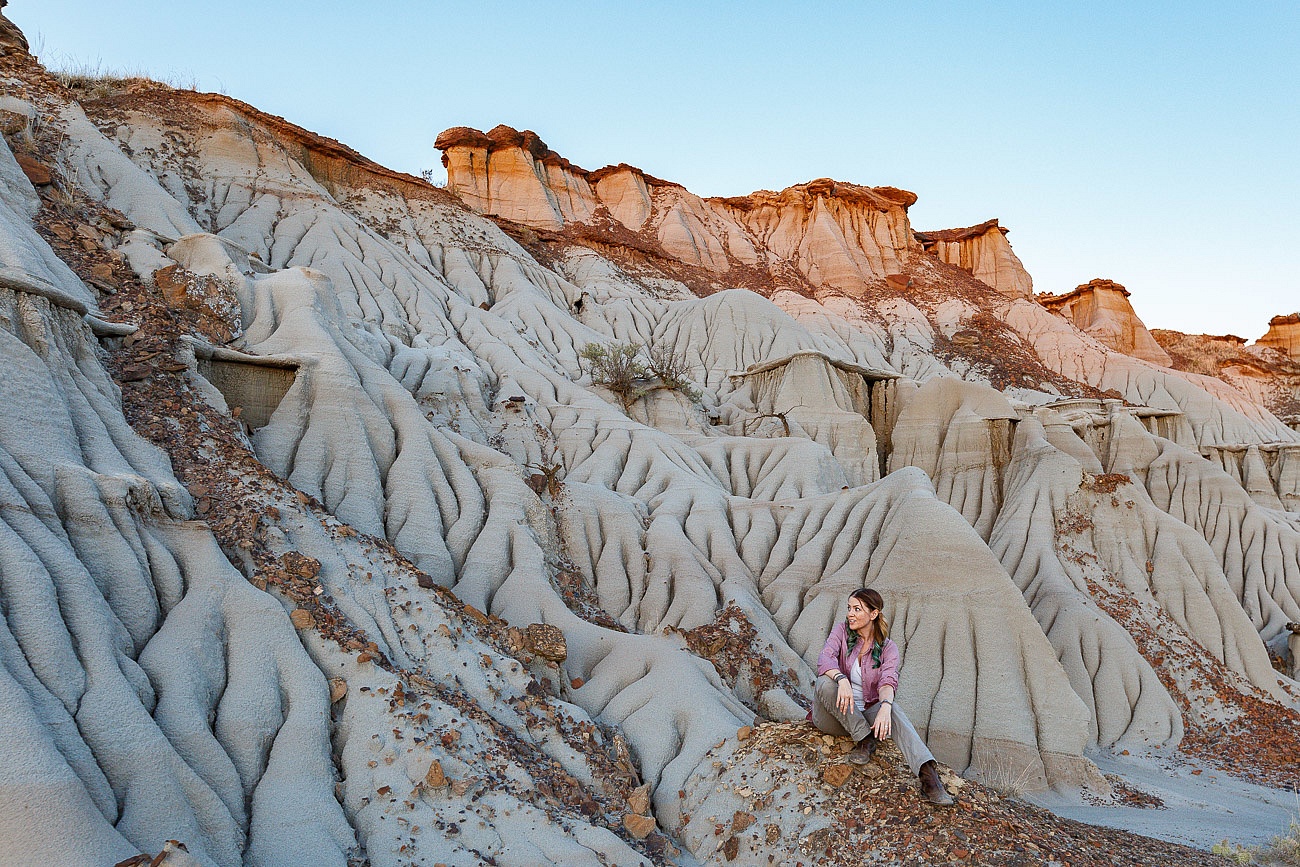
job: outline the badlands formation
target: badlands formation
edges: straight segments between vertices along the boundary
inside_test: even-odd
[[[531,131],[450,129],[438,138],[449,181],[440,189],[231,99],[126,80],[92,94],[67,87],[33,60],[20,33],[0,17],[0,696],[0,834],[7,864],[293,865],[786,864],[865,859],[906,863],[1214,863],[1206,852],[1071,822],[993,791],[1010,787],[1055,808],[1156,814],[1161,779],[1181,780],[1180,802],[1212,802],[1220,785],[1267,814],[1300,776],[1300,636],[1300,480],[1296,316],[1276,318],[1259,344],[1146,330],[1120,285],[1098,279],[1062,296],[1038,296],[998,224],[916,233],[907,216],[913,193],[820,179],[778,192],[709,200],[625,164],[587,172],[554,153]],[[899,700],[946,768],[959,807],[934,813],[888,749],[859,772],[839,761],[847,746],[803,724],[817,651],[853,587],[883,592],[904,659]]]

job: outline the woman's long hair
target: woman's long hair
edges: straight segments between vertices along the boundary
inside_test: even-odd
[[[855,598],[871,609],[877,611],[878,615],[874,620],[875,644],[882,645],[888,637],[890,627],[883,611],[883,599],[879,592],[869,588],[860,588],[850,593],[850,599]]]

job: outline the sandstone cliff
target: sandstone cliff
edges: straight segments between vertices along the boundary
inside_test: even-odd
[[[1078,328],[1116,351],[1162,366],[1170,366],[1169,357],[1151,335],[1137,315],[1128,299],[1130,294],[1123,286],[1113,281],[1097,278],[1062,295],[1041,294],[1036,298],[1044,307],[1068,320]]]
[[[904,657],[900,703],[963,783],[962,806],[985,811],[999,766],[1015,766],[1029,789],[1117,802],[1124,793],[1088,756],[1124,767],[1138,751],[1277,787],[1293,780],[1297,687],[1269,664],[1300,616],[1300,436],[1228,382],[1121,355],[1043,307],[925,249],[906,221],[912,193],[822,180],[736,199],[704,199],[624,165],[586,173],[525,132],[454,130],[440,136],[451,180],[446,193],[234,100],[155,87],[78,104],[11,39],[0,62],[6,120],[0,154],[0,617],[0,834],[14,863],[100,864],[170,849],[166,864],[659,864],[806,857],[831,813],[781,756],[764,760],[742,745],[756,721],[801,721],[819,648],[851,588],[883,591]],[[1093,855],[1048,815],[1035,813],[1035,834],[1082,864]],[[593,367],[594,347],[633,347],[627,382]],[[1115,838],[1114,848],[1186,862],[1186,850]],[[901,857],[931,858],[930,842],[899,840]],[[889,803],[922,811],[903,778]]]
[[[926,251],[933,252],[940,260],[961,268],[1005,295],[1015,298],[1029,298],[1032,294],[1032,279],[1006,240],[1007,229],[998,225],[996,218],[975,226],[966,228],[914,233]]]
[[[1292,314],[1275,316],[1269,321],[1269,331],[1257,340],[1258,345],[1273,348],[1286,355],[1293,360],[1300,361],[1300,313],[1290,313]]]

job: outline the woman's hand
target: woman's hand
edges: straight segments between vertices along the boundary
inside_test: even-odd
[[[848,677],[843,677],[838,683],[836,705],[841,714],[848,714],[852,707],[852,686]]]
[[[878,740],[883,740],[889,738],[892,728],[892,704],[881,704],[878,709],[872,726],[873,732]]]

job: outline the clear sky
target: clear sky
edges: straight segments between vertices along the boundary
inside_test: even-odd
[[[536,130],[554,150],[586,169],[625,161],[703,195],[734,195],[823,177],[910,189],[921,197],[910,213],[915,229],[950,228],[999,217],[1040,291],[1062,292],[1097,276],[1124,283],[1147,326],[1257,338],[1271,316],[1300,309],[1300,160],[1300,1],[1215,2],[779,2],[328,2],[12,0],[6,11],[48,65],[87,64],[175,79],[223,92],[350,145],[380,163],[412,173],[441,166],[431,144],[439,131],[459,124],[486,130],[499,123]]]

